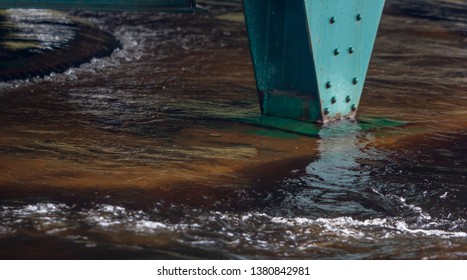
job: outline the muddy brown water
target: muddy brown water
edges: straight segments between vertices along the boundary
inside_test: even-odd
[[[409,122],[406,126],[364,132],[357,123],[341,122],[324,127],[319,138],[306,137],[235,123],[230,118],[259,115],[247,38],[238,0],[209,4],[212,13],[202,16],[118,13],[70,12],[116,36],[122,46],[106,58],[93,59],[88,63],[43,77],[0,83],[0,255],[1,259],[138,259],[142,258],[261,259],[291,258],[322,259],[467,259],[467,73],[466,4],[462,1],[388,0],[371,63],[359,115],[384,117]]]

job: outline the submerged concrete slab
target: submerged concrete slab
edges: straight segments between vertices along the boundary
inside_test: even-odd
[[[115,37],[93,25],[82,20],[60,12],[47,10],[25,10],[11,9],[9,10],[0,10],[0,80],[4,81],[44,76],[53,72],[60,73],[74,66],[78,66],[94,57],[98,58],[110,55],[120,45]]]

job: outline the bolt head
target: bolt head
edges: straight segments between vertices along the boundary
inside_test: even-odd
[[[353,82],[354,85],[358,84],[359,81],[357,77],[353,78],[352,82]]]
[[[335,49],[334,52],[334,53],[336,56],[340,54],[340,50],[339,49]]]
[[[334,104],[337,102],[337,98],[335,96],[331,98],[331,103]]]
[[[326,84],[326,88],[328,88],[328,89],[332,87],[332,85],[330,81],[329,80]]]
[[[347,95],[345,101],[346,99],[347,104],[348,103],[351,101],[351,97],[348,95]]]
[[[349,54],[353,54],[355,50],[353,47],[350,47],[348,51],[349,51]]]
[[[335,17],[331,17],[330,19],[330,23],[333,24],[337,21],[336,20]]]
[[[329,115],[330,111],[328,108],[325,108],[324,110],[324,114],[327,115]]]
[[[357,109],[357,107],[354,103],[351,107],[352,112],[353,111],[356,111]]]
[[[359,14],[356,16],[357,21],[361,21],[363,17],[361,16],[363,15]]]

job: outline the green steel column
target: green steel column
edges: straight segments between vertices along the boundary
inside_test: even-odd
[[[355,117],[363,87],[375,39],[385,0],[243,0],[245,15],[261,108],[263,115],[315,122],[325,122],[338,119]]]

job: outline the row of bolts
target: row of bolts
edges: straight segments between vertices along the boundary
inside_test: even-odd
[[[349,54],[353,54],[356,50],[352,47],[351,46],[348,50]],[[352,81],[352,82],[355,86],[359,81],[357,77],[354,77]],[[363,15],[359,14],[355,17],[357,21],[361,21],[363,17],[361,16]],[[337,98],[335,96],[331,98],[331,103],[334,104],[337,102]],[[335,17],[331,17],[330,19],[330,23],[333,24],[337,21]],[[336,56],[340,54],[340,50],[336,48],[334,51],[334,55],[336,55]],[[329,80],[326,84],[327,89],[331,88],[332,84]],[[324,112],[327,116],[330,112],[329,108],[325,108]],[[351,97],[349,96],[350,95],[346,96],[346,101],[348,104],[351,100]],[[351,107],[352,111],[355,111],[357,108],[355,104],[354,103]]]

